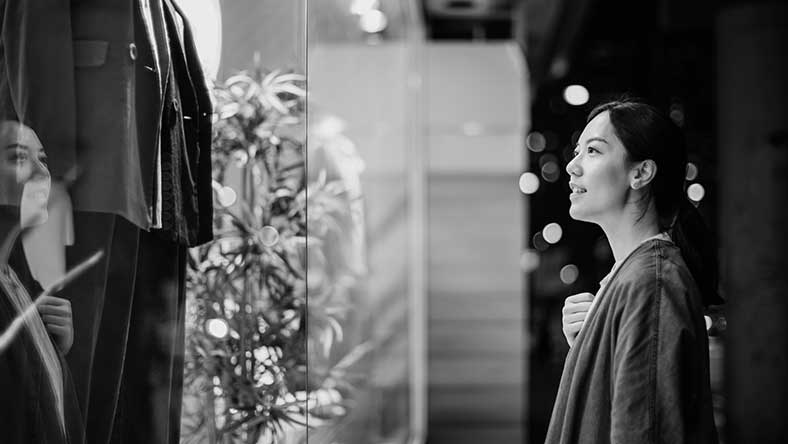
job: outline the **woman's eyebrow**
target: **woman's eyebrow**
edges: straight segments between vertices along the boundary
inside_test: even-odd
[[[5,148],[6,149],[20,148],[25,150],[29,150],[29,147],[26,145],[18,143],[13,143],[6,145]]]
[[[587,144],[596,141],[601,142],[606,144],[610,144],[603,138],[599,137],[591,137],[593,138],[589,138],[585,143]],[[579,147],[580,145],[579,141],[578,141],[575,146],[575,148]]]
[[[602,142],[603,143],[608,144],[608,143],[604,138],[598,137],[591,137],[593,138],[589,138],[586,142],[587,144],[594,141]]]

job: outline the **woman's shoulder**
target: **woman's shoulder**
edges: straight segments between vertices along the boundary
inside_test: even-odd
[[[664,293],[667,289],[669,294],[689,292],[697,292],[697,287],[688,268],[681,255],[679,248],[671,242],[658,239],[653,239],[642,244],[627,258],[609,284],[613,287],[626,290],[621,296]]]

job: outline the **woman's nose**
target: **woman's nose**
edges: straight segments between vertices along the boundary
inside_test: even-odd
[[[34,159],[32,163],[33,166],[32,170],[31,179],[34,178],[41,179],[50,177],[50,173],[47,166],[45,162],[39,159]]]
[[[568,163],[566,167],[566,172],[570,175],[572,175],[577,176],[581,174],[581,170],[578,164],[577,165],[577,160],[579,156],[574,156]]]

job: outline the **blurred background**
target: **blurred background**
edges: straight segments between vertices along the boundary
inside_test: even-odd
[[[204,64],[219,88],[238,86],[240,71],[289,100],[262,137],[279,147],[279,137],[293,140],[297,149],[276,151],[282,162],[303,165],[299,178],[306,207],[298,237],[306,243],[303,252],[278,224],[263,233],[301,256],[305,281],[305,315],[293,334],[307,343],[306,360],[282,365],[280,371],[306,367],[306,378],[288,382],[280,404],[308,400],[308,411],[279,421],[265,420],[272,430],[257,436],[261,442],[370,443],[542,443],[568,348],[561,331],[560,310],[567,295],[596,289],[614,261],[606,240],[596,227],[569,219],[566,163],[590,108],[603,101],[626,96],[643,98],[668,113],[685,132],[690,148],[686,190],[719,238],[724,305],[707,313],[715,418],[723,443],[780,442],[788,435],[786,383],[788,340],[784,319],[788,313],[784,225],[788,170],[788,9],[782,2],[721,0],[643,0],[181,0],[194,24]],[[217,189],[226,209],[234,206],[247,160],[235,158]],[[191,326],[218,340],[229,334],[219,315]],[[297,217],[273,197],[262,205],[287,220]],[[265,305],[288,321],[300,305]],[[267,191],[276,195],[289,177],[286,167]],[[270,362],[282,350],[269,349],[259,361]],[[213,394],[224,396],[216,379]],[[305,79],[275,76],[303,74]]]

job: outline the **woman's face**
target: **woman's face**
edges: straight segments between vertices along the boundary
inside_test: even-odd
[[[569,214],[574,219],[603,225],[608,221],[614,221],[622,215],[629,196],[629,183],[631,167],[625,147],[616,135],[607,112],[602,112],[587,124],[579,138],[574,151],[575,155],[565,169],[570,176],[569,184],[571,189]]]
[[[45,221],[47,216],[47,205],[50,189],[50,174],[46,164],[46,156],[41,143],[33,130],[28,127],[17,122],[9,121],[0,122],[0,204],[20,207],[22,226],[31,226]]]

